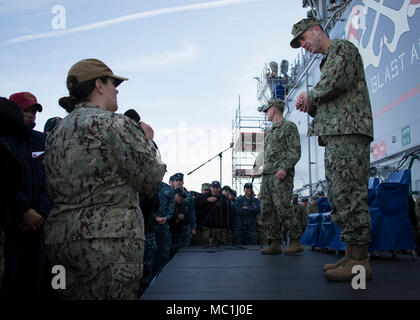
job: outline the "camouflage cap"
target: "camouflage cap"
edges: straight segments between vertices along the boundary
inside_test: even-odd
[[[294,48],[299,48],[300,44],[298,40],[301,35],[308,29],[313,26],[317,25],[321,25],[320,21],[316,19],[312,18],[306,18],[293,25],[292,32],[291,32],[293,36],[294,37],[290,43],[291,47]]]
[[[96,79],[107,76],[116,79],[115,84],[116,88],[122,81],[129,79],[123,77],[117,76],[113,74],[112,70],[101,61],[97,59],[85,59],[78,62],[71,67],[68,73],[67,80],[67,87],[70,92],[79,84],[91,80]]]
[[[267,104],[259,107],[258,110],[260,112],[267,112],[269,108],[274,107],[283,107],[284,109],[284,102],[280,100],[269,100]]]
[[[201,188],[204,190],[209,190],[210,188],[210,183],[203,183]]]

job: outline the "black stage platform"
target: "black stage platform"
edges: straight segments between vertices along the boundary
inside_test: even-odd
[[[294,256],[274,255],[260,255],[260,246],[238,246],[222,245],[217,248],[208,248],[195,246],[183,249],[172,259],[143,295],[141,300],[292,300],[381,300],[385,299],[402,300],[420,299],[420,259],[413,259],[408,255],[399,255],[394,259],[370,259],[373,272],[373,279],[366,281],[366,289],[354,290],[350,283],[332,283],[325,280],[322,269],[323,264],[336,262],[341,256],[324,253],[306,246],[303,254]]]

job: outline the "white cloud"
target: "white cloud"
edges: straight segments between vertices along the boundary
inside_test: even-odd
[[[160,9],[142,12],[108,20],[94,23],[78,27],[63,30],[22,36],[11,39],[2,44],[5,45],[46,38],[59,37],[69,34],[79,32],[92,30],[126,22],[136,20],[162,15],[180,12],[205,9],[235,5],[250,2],[255,2],[258,0],[218,0],[190,5],[175,7],[164,8]]]
[[[200,49],[195,45],[187,42],[181,50],[170,50],[152,53],[136,57],[135,59],[127,60],[116,64],[114,68],[122,71],[131,71],[158,70],[167,69],[176,66],[178,67],[186,64],[199,58],[200,54]]]

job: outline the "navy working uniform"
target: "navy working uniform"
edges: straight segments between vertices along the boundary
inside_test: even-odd
[[[235,219],[233,235],[233,244],[240,244],[251,245],[256,244],[257,237],[256,233],[257,229],[256,221],[256,217],[260,212],[260,201],[255,197],[251,197],[249,200],[246,196],[242,195],[235,199]]]
[[[159,273],[167,263],[169,260],[169,256],[171,248],[171,236],[169,228],[169,219],[171,218],[174,211],[174,191],[171,186],[166,183],[162,182],[158,191],[159,203],[160,203],[159,210],[152,215],[152,227],[155,234],[158,249],[154,269],[154,274]],[[157,216],[158,217],[167,219],[164,223],[160,224],[156,221]]]

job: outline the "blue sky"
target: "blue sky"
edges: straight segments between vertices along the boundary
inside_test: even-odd
[[[301,1],[259,0],[164,0],[147,1],[121,0],[117,1],[105,0],[0,0],[0,95],[7,97],[14,92],[31,91],[45,108],[38,116],[36,129],[42,131],[45,121],[52,116],[64,117],[67,113],[56,103],[60,97],[67,95],[65,83],[67,72],[74,63],[84,58],[96,58],[105,62],[116,74],[130,79],[119,86],[119,113],[133,108],[155,129],[155,138],[168,169],[164,182],[175,172],[187,173],[228,147],[232,139],[232,123],[240,94],[242,114],[253,116],[257,115],[256,80],[252,77],[260,75],[265,63],[286,59],[292,62],[298,52],[289,47],[292,25],[307,15]],[[219,160],[215,159],[191,175],[185,177],[185,186],[191,190],[200,190],[201,183],[219,179]],[[227,151],[223,158],[223,184],[231,184],[231,152]],[[51,10],[59,4],[65,11],[65,29],[54,30],[52,22],[58,22],[64,27],[63,20],[57,20],[58,13]]]

